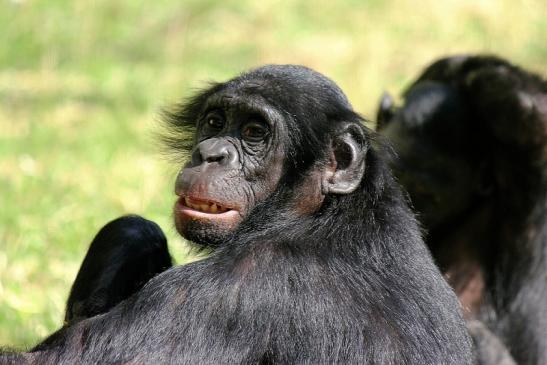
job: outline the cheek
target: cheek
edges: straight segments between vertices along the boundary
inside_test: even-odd
[[[258,163],[254,174],[250,174],[250,178],[246,179],[251,187],[255,201],[255,204],[263,200],[268,196],[275,191],[279,184],[283,173],[283,166],[284,156],[282,152],[277,152],[272,155],[270,159]]]
[[[302,215],[309,215],[314,213],[319,210],[324,200],[324,195],[321,188],[321,174],[315,171],[311,176],[307,177],[295,190],[294,195],[294,209],[297,214]]]

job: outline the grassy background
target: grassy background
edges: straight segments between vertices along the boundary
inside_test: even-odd
[[[183,242],[176,235],[170,220],[173,178],[177,167],[163,160],[151,135],[157,127],[157,109],[189,94],[207,80],[224,80],[250,67],[266,63],[303,63],[332,77],[345,90],[356,109],[373,119],[377,99],[385,88],[397,93],[426,65],[441,55],[466,52],[494,52],[547,76],[547,3],[543,0],[514,1],[464,0],[340,1],[160,0],[156,1],[0,0],[0,345],[27,347],[60,326],[69,288],[92,236],[106,221],[131,211],[157,221],[169,236],[171,249],[180,264],[189,258]]]

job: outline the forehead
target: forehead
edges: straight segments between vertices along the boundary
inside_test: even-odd
[[[333,81],[319,73],[305,67],[290,65],[272,65],[259,68],[243,74],[223,84],[222,89],[227,93],[232,93],[250,96],[260,96],[263,100],[279,109],[294,111],[295,107],[300,109],[307,110],[311,108],[319,109],[323,106],[332,105],[350,110],[352,108],[345,94]]]
[[[205,110],[214,109],[221,109],[227,113],[237,115],[238,113],[253,114],[257,114],[261,116],[267,121],[272,124],[279,121],[283,118],[283,110],[276,105],[263,93],[259,85],[254,84],[250,85],[231,85],[228,83],[223,87],[208,98],[204,107]]]

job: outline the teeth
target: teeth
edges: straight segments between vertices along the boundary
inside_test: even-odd
[[[190,198],[186,197],[184,199],[185,205],[195,210],[207,213],[223,213],[227,211],[228,211],[228,209],[218,205],[215,203],[195,204],[191,202]]]

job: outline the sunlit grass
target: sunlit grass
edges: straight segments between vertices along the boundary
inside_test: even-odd
[[[157,221],[167,233],[177,262],[185,262],[187,250],[171,226],[170,211],[173,200],[172,183],[177,167],[161,157],[151,134],[158,128],[157,118],[159,107],[187,95],[210,79],[223,80],[251,67],[266,63],[303,63],[332,77],[346,91],[357,110],[373,120],[377,98],[385,88],[397,93],[428,63],[440,55],[469,52],[493,52],[547,75],[547,3],[543,1],[448,0],[442,1],[276,1],[163,1],[149,2],[129,0],[59,1],[0,1],[0,345],[28,346],[60,326],[66,295],[91,238],[106,221],[131,211]]]

